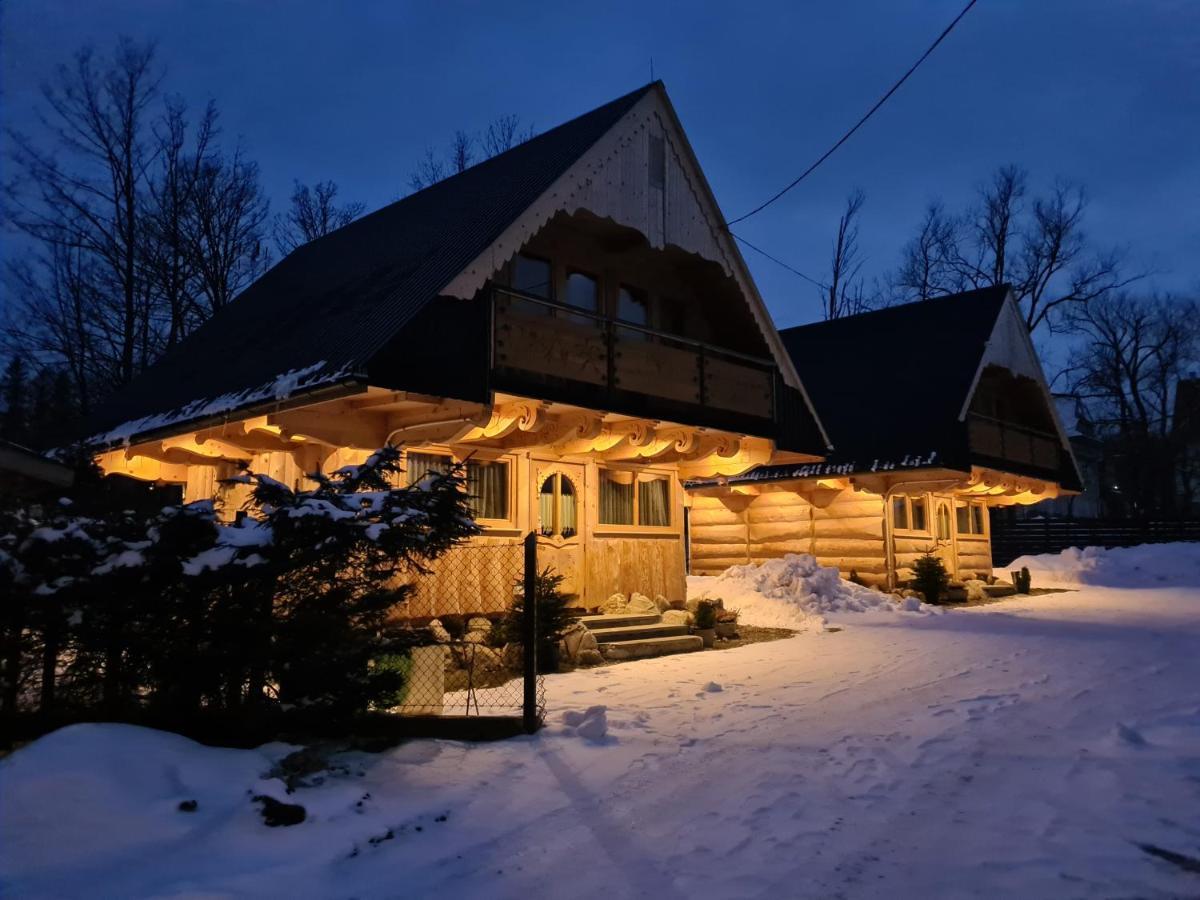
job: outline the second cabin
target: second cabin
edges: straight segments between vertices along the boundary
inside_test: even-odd
[[[730,565],[757,563],[789,553],[811,553],[821,563],[875,586],[894,588],[911,577],[911,562],[928,550],[940,556],[954,580],[989,579],[992,575],[989,509],[1014,504],[1031,504],[1081,490],[1077,467],[1023,319],[1007,287],[996,287],[904,305],[780,332],[835,448],[825,462],[796,465],[767,465],[737,476],[690,481],[690,566],[694,574],[718,574]]]

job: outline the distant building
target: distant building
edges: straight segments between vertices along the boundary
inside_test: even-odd
[[[7,497],[27,497],[36,498],[67,488],[73,483],[74,473],[71,468],[41,455],[35,451],[17,444],[0,439],[0,495]]]

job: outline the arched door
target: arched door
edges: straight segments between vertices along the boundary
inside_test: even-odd
[[[584,588],[584,555],[586,514],[585,467],[575,464],[556,463],[536,467],[534,494],[536,506],[534,518],[537,530],[539,568],[551,567],[564,577],[562,588],[564,592],[582,596]]]
[[[957,577],[957,555],[955,545],[953,521],[953,503],[951,498],[934,497],[934,512],[933,531],[936,547],[936,553],[942,561],[951,577]]]

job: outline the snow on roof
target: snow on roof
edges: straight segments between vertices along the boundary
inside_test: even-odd
[[[327,369],[327,362],[322,361],[280,374],[270,381],[253,388],[225,393],[215,397],[198,399],[168,412],[150,415],[127,421],[107,431],[93,435],[84,442],[94,446],[105,446],[117,444],[129,445],[134,437],[245,408],[254,404],[271,400],[282,401],[302,392],[343,380],[349,375],[344,369],[322,375],[322,370]]]

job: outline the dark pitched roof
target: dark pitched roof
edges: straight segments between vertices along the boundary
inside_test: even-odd
[[[835,448],[828,461],[870,464],[875,458],[892,461],[937,451],[944,458],[959,456],[965,448],[958,416],[1009,290],[1003,285],[912,303],[781,331],[781,337]]]
[[[361,374],[369,361],[439,290],[498,238],[501,233],[652,88],[656,81],[542,134],[510,150],[370,214],[291,253],[164,358],[105,405],[90,424],[89,434],[98,434],[138,419],[157,426],[224,411],[333,379]]]

